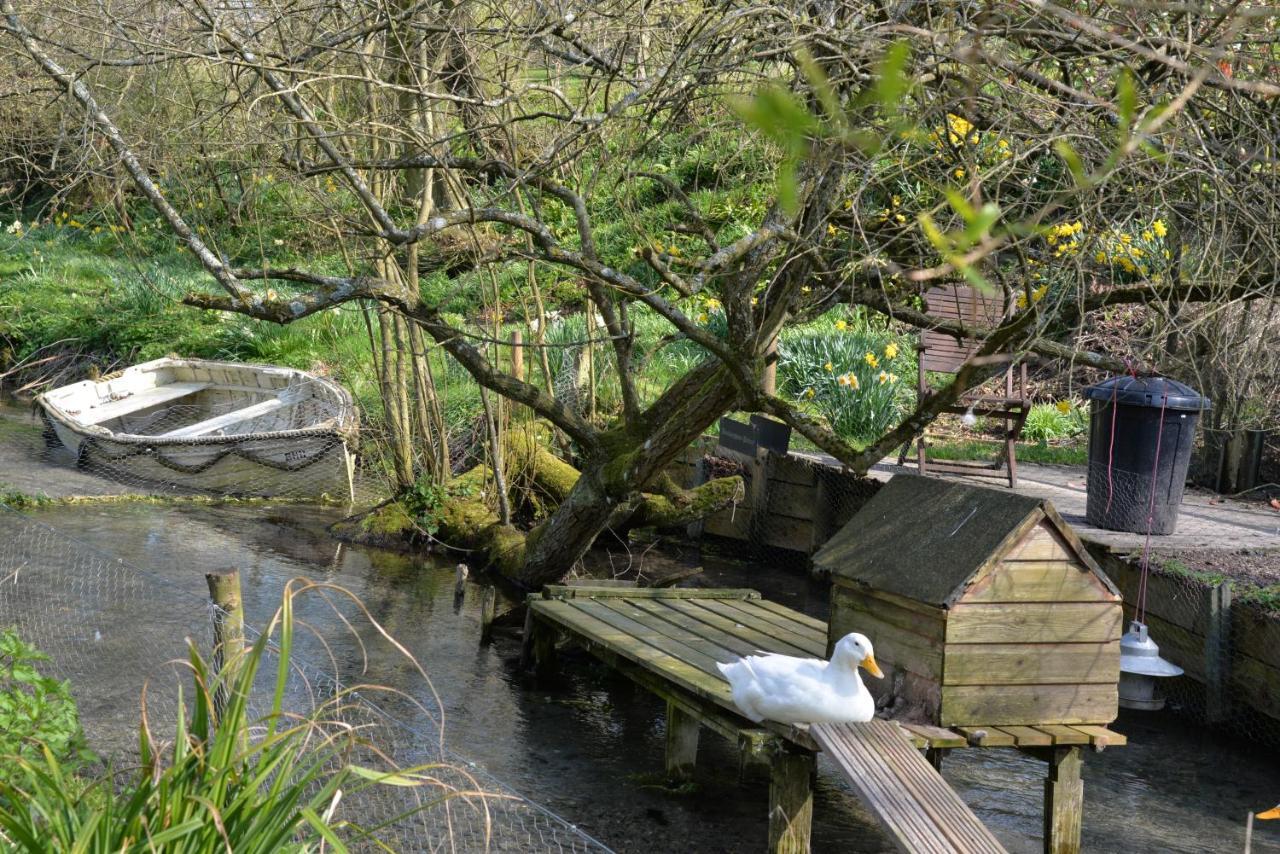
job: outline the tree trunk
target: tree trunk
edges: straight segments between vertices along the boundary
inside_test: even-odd
[[[606,435],[604,454],[586,461],[574,486],[554,514],[527,539],[525,560],[515,579],[530,589],[562,579],[585,554],[622,504],[632,500],[682,452],[738,400],[738,393],[722,366],[708,362],[691,372],[650,410],[646,423],[630,434],[618,432]]]

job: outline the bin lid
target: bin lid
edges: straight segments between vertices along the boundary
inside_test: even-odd
[[[1163,405],[1166,409],[1198,411],[1211,409],[1211,401],[1190,387],[1174,380],[1159,376],[1141,377],[1123,375],[1110,378],[1085,389],[1084,393],[1087,399],[1106,402],[1114,399],[1119,404],[1157,408]]]

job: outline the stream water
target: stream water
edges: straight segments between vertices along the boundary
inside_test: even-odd
[[[676,794],[655,785],[664,746],[664,705],[585,657],[570,657],[558,684],[534,687],[518,670],[519,640],[514,631],[498,631],[492,645],[479,645],[479,590],[474,588],[455,606],[453,564],[340,545],[324,532],[335,511],[294,506],[195,506],[124,503],[44,508],[32,514],[51,528],[160,575],[153,592],[180,610],[205,593],[204,572],[234,566],[242,570],[247,621],[260,625],[270,618],[289,579],[302,576],[338,583],[359,597],[375,617],[421,662],[431,680],[429,687],[403,659],[369,646],[364,678],[397,688],[433,707],[432,686],[444,713],[444,737],[453,751],[484,768],[516,790],[559,813],[619,852],[731,852],[760,850],[766,835],[767,779],[752,772],[741,778],[735,752],[713,733],[703,735],[696,791]],[[1130,746],[1086,756],[1085,848],[1090,851],[1241,851],[1246,813],[1280,802],[1280,765],[1275,754],[1217,737],[1167,714],[1123,713],[1115,727],[1129,736]],[[943,774],[1012,852],[1039,851],[1044,765],[1010,750],[960,750],[947,758]],[[822,765],[815,802],[814,851],[877,852],[893,849],[829,765]],[[823,616],[826,592],[806,579],[762,566],[706,560],[698,584],[755,587],[778,601]],[[333,611],[315,606],[301,616],[327,643],[337,667],[357,678],[363,651]],[[0,482],[16,483],[16,474],[15,438],[25,443],[26,430],[0,432]],[[1260,823],[1254,832],[1254,851],[1280,851],[1280,822]],[[89,679],[116,682],[126,664],[105,662]],[[100,685],[79,684],[75,689],[91,696]],[[407,702],[395,714],[415,714]],[[155,614],[137,613],[138,626]],[[129,622],[108,629],[127,633]],[[50,469],[38,478],[50,486]]]

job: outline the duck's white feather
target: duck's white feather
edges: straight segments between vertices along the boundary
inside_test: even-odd
[[[857,670],[857,663],[863,659],[861,653],[855,657],[839,648],[831,662],[774,654],[748,656],[731,663],[719,663],[718,667],[730,684],[733,702],[752,721],[772,720],[783,723],[834,723],[866,721],[874,717],[874,700],[863,684]],[[870,654],[870,643],[866,640],[866,654]]]

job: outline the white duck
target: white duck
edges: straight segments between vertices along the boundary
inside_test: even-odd
[[[789,724],[865,722],[873,718],[875,710],[874,699],[864,685],[857,670],[860,665],[877,678],[884,677],[875,660],[871,641],[861,633],[850,633],[836,644],[831,660],[806,659],[776,654],[749,656],[730,663],[716,663],[730,684],[735,705],[752,721],[759,722],[766,719]]]

